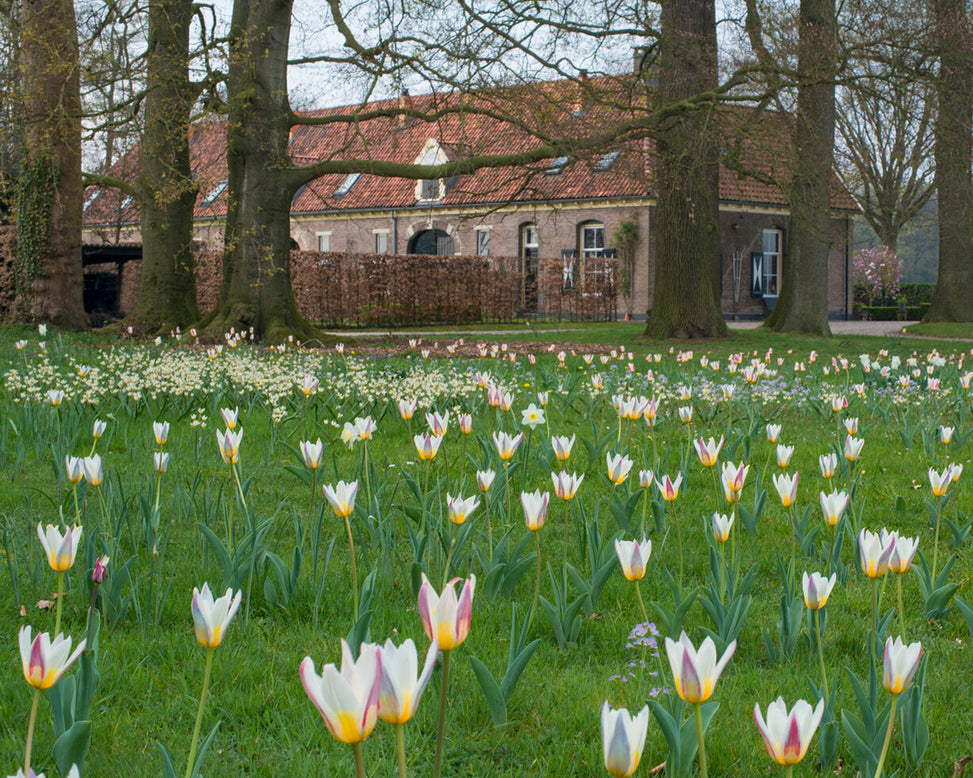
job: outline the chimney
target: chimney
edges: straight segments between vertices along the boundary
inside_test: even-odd
[[[403,89],[398,101],[398,110],[401,111],[411,110],[413,107],[413,102],[408,90],[409,89]],[[404,128],[409,123],[411,122],[411,118],[402,113],[400,113],[397,118],[398,128]]]
[[[588,71],[580,68],[578,76],[579,82],[575,90],[575,100],[572,109],[573,115],[577,117],[583,116],[586,110],[589,101],[588,82]]]

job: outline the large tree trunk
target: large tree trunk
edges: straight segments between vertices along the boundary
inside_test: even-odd
[[[140,199],[143,257],[138,303],[126,321],[142,331],[168,330],[196,322],[200,317],[196,296],[194,257],[192,247],[194,206],[197,189],[192,177],[189,149],[190,115],[196,92],[189,80],[189,40],[193,0],[154,0],[150,3],[147,57],[147,90],[145,102],[145,126],[142,144],[142,169],[138,184]]]
[[[24,0],[20,59],[24,117],[25,155],[18,188],[18,255],[15,265],[15,316],[71,328],[83,328],[89,323],[84,311],[81,242],[82,207],[80,93],[77,30],[72,0]]]
[[[970,35],[965,0],[934,0],[932,6],[940,58],[940,68],[937,83],[939,106],[935,137],[936,180],[938,195],[939,227],[939,264],[937,281],[931,306],[923,321],[973,321],[973,296],[969,293],[973,285],[973,190],[971,136],[971,122],[973,118],[973,42]]]
[[[775,331],[830,335],[828,320],[828,272],[830,249],[830,191],[832,178],[835,125],[835,79],[837,55],[835,0],[801,0],[798,63],[801,80],[798,90],[798,102],[793,141],[794,152],[790,226],[787,241],[788,251],[782,263],[780,297],[764,326]]]
[[[229,205],[222,282],[217,310],[206,320],[205,335],[218,339],[231,327],[245,331],[252,327],[256,338],[270,342],[284,341],[290,334],[306,341],[317,334],[298,312],[291,287],[290,268],[290,204],[300,181],[286,170],[289,163],[287,148],[292,116],[288,102],[286,72],[292,1],[286,0],[236,0],[234,7],[231,35],[228,140]]]
[[[720,135],[715,109],[698,109],[685,112],[666,124],[656,142],[657,188],[656,271],[653,305],[645,334],[660,338],[702,338],[726,335],[727,328],[721,312],[719,293],[719,157]],[[660,106],[674,104],[717,87],[717,50],[714,0],[666,0],[662,6],[661,64],[657,94]]]

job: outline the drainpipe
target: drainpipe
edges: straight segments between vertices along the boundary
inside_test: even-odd
[[[393,209],[390,213],[392,237],[392,247],[391,254],[397,254],[397,217],[395,212]]]

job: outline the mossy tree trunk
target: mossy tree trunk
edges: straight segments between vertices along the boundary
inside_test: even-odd
[[[236,0],[231,25],[228,139],[228,185],[229,199],[222,281],[217,308],[204,322],[206,336],[218,339],[231,328],[246,331],[252,328],[256,338],[271,343],[286,340],[289,335],[305,341],[318,335],[298,312],[292,290],[290,272],[290,203],[302,180],[289,166],[287,147],[293,116],[288,103],[286,74],[292,0]]]
[[[973,154],[971,146],[971,121],[973,117],[973,43],[970,33],[965,0],[935,0],[931,4],[935,22],[935,32],[939,48],[940,67],[937,82],[939,105],[935,136],[936,179],[938,195],[939,233],[939,264],[937,281],[931,305],[923,321],[973,321],[973,296],[969,293],[973,285],[973,178],[970,173]]]
[[[15,266],[15,298],[13,308],[15,316],[69,328],[83,328],[89,324],[83,305],[81,143],[79,58],[75,16],[72,0],[23,0],[20,75],[25,140],[24,159],[18,187],[18,254]]]
[[[704,107],[682,112],[665,122],[656,142],[657,185],[656,273],[653,301],[646,334],[658,338],[706,338],[726,335],[727,328],[721,312],[719,293],[719,159],[720,133],[715,108]],[[676,104],[717,87],[717,50],[714,0],[667,0],[662,5],[661,63],[658,92],[659,106]]]
[[[837,50],[835,0],[800,0],[798,66],[801,80],[798,89],[798,103],[794,126],[793,182],[790,188],[791,216],[787,239],[787,252],[780,267],[781,281],[779,300],[764,325],[773,331],[831,335],[828,320],[828,272],[831,241],[830,223],[831,219],[830,198],[832,181],[835,126],[835,84]]]
[[[198,91],[189,79],[189,41],[193,4],[191,0],[153,0],[149,7],[145,117],[141,174],[137,186],[140,205],[143,254],[138,302],[126,321],[141,331],[165,331],[197,322],[200,317],[197,301],[193,247],[193,217],[197,188],[192,176],[189,150],[190,112]]]

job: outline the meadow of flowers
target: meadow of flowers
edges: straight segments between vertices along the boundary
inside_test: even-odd
[[[0,621],[7,672],[0,674],[0,775],[353,775],[514,776],[832,774],[961,775],[973,747],[970,575],[973,519],[968,478],[971,399],[965,352],[887,346],[877,339],[837,343],[790,341],[780,351],[744,337],[701,350],[641,343],[591,349],[452,341],[434,356],[420,340],[388,359],[363,359],[348,348],[264,350],[231,332],[221,347],[200,347],[190,333],[153,344],[115,342],[95,348],[44,328],[1,337],[0,453],[6,485],[0,492]]]

